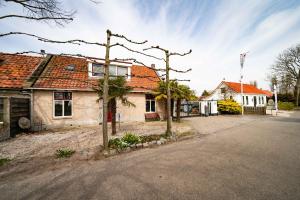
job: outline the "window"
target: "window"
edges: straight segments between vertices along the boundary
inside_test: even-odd
[[[224,87],[225,88],[221,88],[221,94],[224,94],[226,92],[226,88]]]
[[[113,76],[111,77],[118,76],[123,76],[127,77],[128,73],[128,67],[124,66],[109,65],[109,74]],[[94,63],[90,63],[89,66],[90,64],[89,71],[92,72],[88,74],[93,77],[95,76],[98,77],[103,77],[104,75],[104,64]]]
[[[103,64],[92,63],[92,76],[94,76],[103,77],[104,73],[104,68]]]
[[[261,104],[261,96],[259,96],[259,104]]]
[[[243,97],[242,102],[243,106],[245,104],[244,101],[244,95]]]
[[[128,68],[126,67],[122,67],[118,66],[117,69],[117,75],[120,76],[127,76],[128,74]]]
[[[262,95],[262,104],[264,104],[264,97]]]
[[[54,117],[67,117],[72,116],[72,93],[70,92],[54,92]]]
[[[248,96],[246,96],[246,105],[249,105]]]
[[[155,112],[156,108],[155,109],[156,104],[155,106],[155,100],[154,96],[150,94],[146,94],[146,112]]]

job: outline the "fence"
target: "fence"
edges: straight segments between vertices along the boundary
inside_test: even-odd
[[[244,107],[244,113],[247,114],[253,114],[266,115],[266,107]]]

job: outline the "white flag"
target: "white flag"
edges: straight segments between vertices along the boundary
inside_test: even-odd
[[[244,63],[246,55],[246,53],[242,53],[244,54],[240,54],[240,60],[241,68],[243,68]]]

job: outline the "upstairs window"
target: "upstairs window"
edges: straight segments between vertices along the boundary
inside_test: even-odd
[[[104,75],[104,68],[103,64],[93,63],[92,64],[92,76],[103,77]]]
[[[226,88],[224,87],[222,88],[221,89],[221,94],[227,93],[226,92]]]
[[[68,117],[72,116],[72,93],[70,92],[54,92],[54,117]]]
[[[156,112],[155,98],[154,96],[150,94],[146,94],[146,112]]]
[[[116,76],[125,76],[123,77],[127,78],[129,73],[128,68],[129,67],[123,66],[110,65],[109,68],[109,73],[111,77],[112,78]],[[104,76],[104,64],[96,63],[91,63],[88,65],[92,67],[89,67],[89,72],[90,76],[94,77],[98,77],[103,78]]]

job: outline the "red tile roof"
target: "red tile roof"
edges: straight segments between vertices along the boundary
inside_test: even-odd
[[[0,53],[0,88],[13,89],[22,89],[26,80],[32,73],[38,65],[42,60],[42,57],[29,56],[23,55],[19,55],[3,53]]]
[[[243,93],[254,94],[264,94],[266,93],[262,90],[261,90],[254,86],[249,84],[243,84]],[[240,83],[232,82],[226,82],[224,81],[225,84],[234,91],[238,93],[241,93],[241,85]]]
[[[133,65],[131,68],[131,74],[132,76],[129,82],[128,81],[128,85],[134,88],[133,90],[136,91],[149,91],[154,89],[158,87],[158,83],[160,80],[155,70],[149,67]]]
[[[86,59],[80,58],[71,57],[63,56],[54,56],[50,61],[46,67],[43,72],[33,86],[33,88],[39,88],[72,89],[85,90],[97,86],[97,79],[90,79],[88,76],[88,63]],[[70,65],[75,65],[74,71],[70,71],[65,68]]]
[[[36,82],[33,87],[36,88],[74,89],[83,90],[88,90],[92,88],[92,87],[96,87],[98,83],[96,78],[90,77],[88,75],[88,63],[86,59],[63,56],[54,56],[48,64],[44,71]],[[131,78],[127,80],[129,86],[133,87],[133,91],[138,92],[144,92],[152,90],[158,86],[159,78],[155,71],[151,68],[143,66],[132,65],[131,68]],[[75,65],[74,71],[70,71],[65,68],[69,65]],[[141,76],[146,76],[149,78],[141,78]]]
[[[272,97],[273,95],[274,94],[270,91],[266,90],[262,90],[266,95],[268,97]]]

